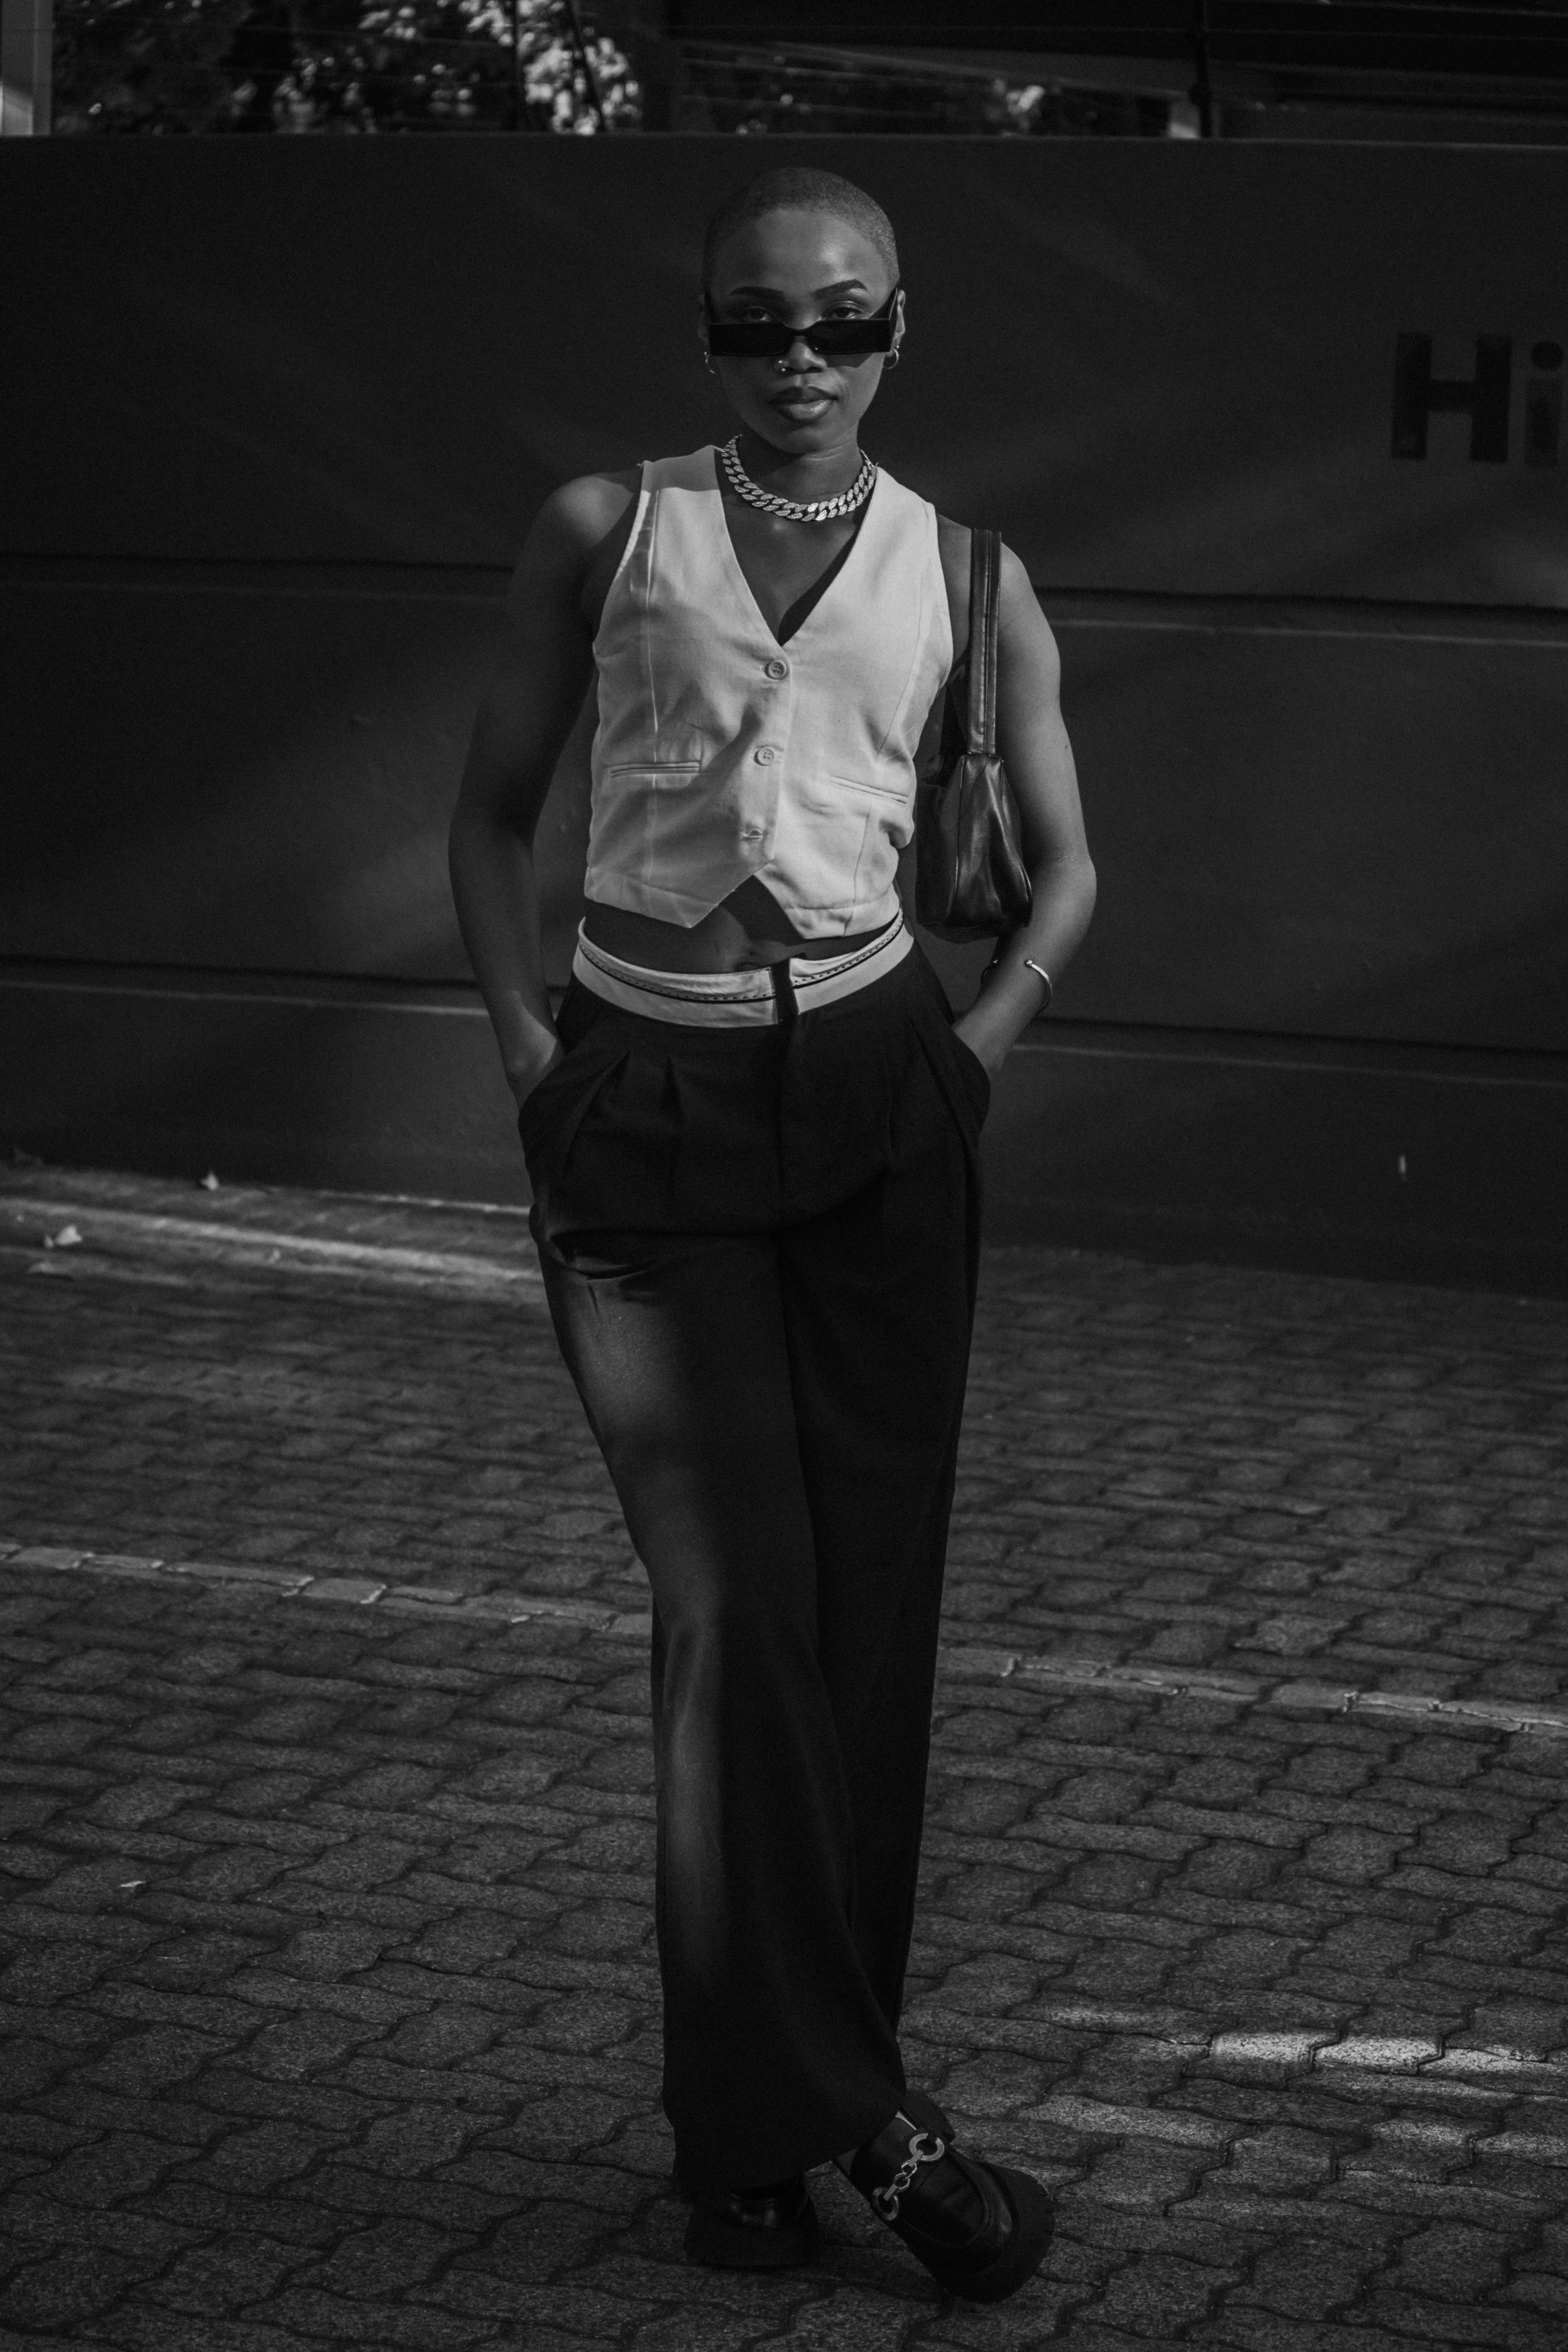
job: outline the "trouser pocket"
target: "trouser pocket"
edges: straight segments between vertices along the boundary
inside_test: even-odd
[[[973,1107],[977,1123],[983,1123],[990,1107],[992,1089],[991,1076],[979,1057],[951,1025],[948,1031],[948,1039],[959,1069],[960,1078]]]

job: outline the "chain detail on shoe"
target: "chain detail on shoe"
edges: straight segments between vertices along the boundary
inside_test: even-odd
[[[898,2219],[903,2195],[910,2187],[921,2168],[940,2161],[946,2153],[946,2142],[934,2132],[917,2131],[910,2140],[906,2158],[890,2182],[872,2190],[871,2201],[880,2217],[890,2223]]]

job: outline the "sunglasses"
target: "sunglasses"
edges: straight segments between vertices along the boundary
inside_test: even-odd
[[[800,328],[774,320],[732,322],[706,319],[708,347],[712,357],[783,359],[799,340],[822,358],[858,356],[892,350],[899,289],[896,285],[881,310],[868,317],[823,318]]]

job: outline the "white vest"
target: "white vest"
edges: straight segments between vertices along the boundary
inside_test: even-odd
[[[803,938],[826,938],[874,929],[897,914],[896,861],[912,835],[915,751],[927,714],[952,666],[952,640],[934,508],[880,471],[847,560],[797,632],[781,647],[764,620],[732,551],[711,444],[689,456],[645,463],[632,534],[606,597],[595,647],[599,679],[586,897],[690,928],[752,875],[763,881]]]

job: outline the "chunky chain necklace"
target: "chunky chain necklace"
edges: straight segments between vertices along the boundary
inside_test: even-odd
[[[763,511],[793,520],[814,522],[824,521],[853,513],[869,498],[879,469],[870,457],[865,457],[859,474],[849,488],[837,497],[807,502],[793,500],[763,490],[745,471],[738,457],[738,435],[720,450],[721,462],[730,486],[742,499]]]

